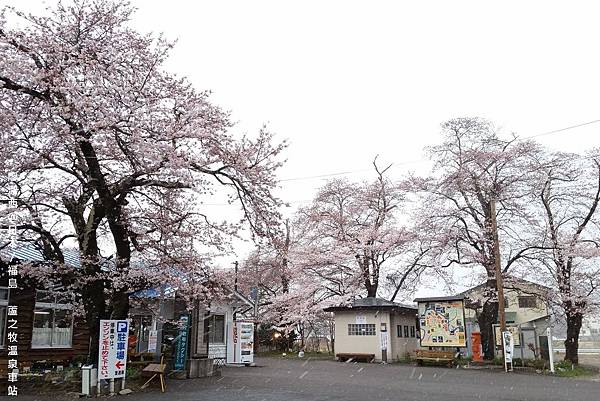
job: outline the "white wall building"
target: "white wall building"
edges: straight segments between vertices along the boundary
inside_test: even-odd
[[[335,317],[335,331],[334,348],[336,356],[343,354],[373,354],[376,361],[386,360],[391,361],[404,359],[408,353],[412,353],[418,346],[417,329],[417,307],[391,302],[378,298],[356,299],[351,306],[328,307],[324,311],[333,312]]]

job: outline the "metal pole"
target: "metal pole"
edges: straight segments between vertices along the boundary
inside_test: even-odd
[[[525,366],[524,361],[524,338],[522,330],[522,326],[520,323],[518,327],[519,328],[520,350],[522,366],[523,367]]]
[[[550,369],[551,373],[555,374],[554,362],[553,351],[552,336],[551,327],[548,327],[547,330],[548,345],[549,355],[549,359]]]
[[[115,390],[115,385],[114,378],[111,378],[109,382],[109,392],[112,396],[115,393],[114,388]]]

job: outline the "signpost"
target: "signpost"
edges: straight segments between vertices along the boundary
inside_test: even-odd
[[[503,331],[502,334],[504,354],[504,363],[506,372],[513,371],[513,363],[514,341],[513,334],[509,331]]]
[[[114,392],[114,379],[117,378],[125,379],[127,358],[127,346],[129,331],[129,324],[128,320],[100,320],[99,348],[98,365],[98,388],[100,391],[100,380],[110,380],[110,384],[111,392]]]

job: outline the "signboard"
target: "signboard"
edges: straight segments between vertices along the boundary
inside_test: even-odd
[[[512,335],[514,343],[515,346],[519,346],[521,345],[519,327],[517,326],[507,326],[505,330],[509,331]],[[494,328],[495,328],[495,332],[496,346],[500,347],[503,344],[501,343],[502,339],[501,333],[499,325],[495,325]]]
[[[512,333],[509,331],[504,331],[502,334],[502,338],[504,342],[504,353],[505,371],[513,371],[512,366],[514,347],[514,341]],[[508,365],[510,364],[510,370]]]
[[[388,332],[386,331],[381,331],[380,334],[380,349],[383,351],[387,350],[388,346]]]
[[[418,314],[420,326],[420,345],[424,347],[466,347],[466,330],[464,320],[464,305],[462,300],[455,300],[449,301],[443,300],[437,301],[433,299],[418,303]]]
[[[157,348],[157,341],[158,339],[157,330],[150,330],[149,332],[148,343],[148,347],[147,351],[150,352],[156,352]]]
[[[366,316],[364,315],[356,315],[355,323],[358,324],[367,324]]]
[[[118,378],[125,378],[127,356],[127,346],[129,331],[129,322],[126,320],[100,320],[99,348],[98,367],[98,380],[102,380]]]
[[[187,357],[188,340],[189,322],[189,316],[183,314],[180,318],[181,324],[177,338],[177,342],[175,354],[174,370],[182,370],[185,368],[185,364]]]

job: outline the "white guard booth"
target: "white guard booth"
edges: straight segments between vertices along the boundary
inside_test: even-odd
[[[254,361],[254,322],[247,320],[235,320],[231,326],[231,335],[227,336],[227,364],[252,364]]]

